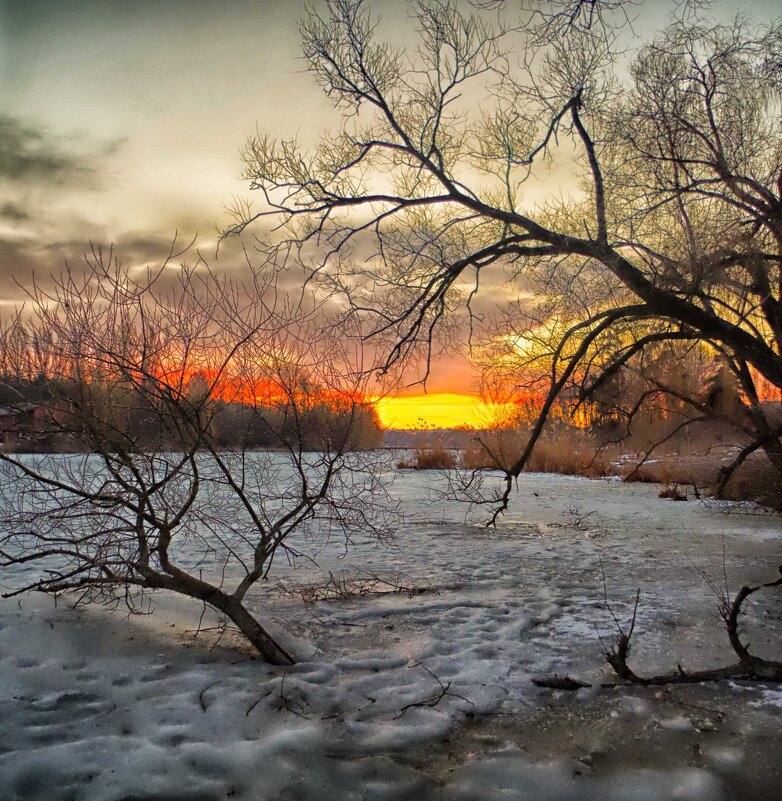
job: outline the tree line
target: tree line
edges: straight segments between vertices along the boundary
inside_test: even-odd
[[[0,327],[0,420],[7,450],[39,452],[53,451],[122,452],[174,450],[211,446],[243,450],[260,448],[371,449],[383,440],[378,417],[362,387],[365,380],[347,360],[354,358],[329,342],[329,354],[324,356],[328,327],[318,328],[304,315],[270,311],[268,294],[263,300],[245,287],[229,287],[205,269],[201,274],[180,265],[177,281],[164,289],[161,270],[136,283],[128,278],[112,254],[95,251],[82,274],[64,272],[54,290],[58,301],[50,308],[51,290],[34,289],[29,306]],[[270,289],[265,280],[255,275],[255,291]],[[254,302],[258,310],[242,319]]]

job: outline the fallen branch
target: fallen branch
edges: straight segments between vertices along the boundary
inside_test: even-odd
[[[618,632],[611,647],[605,649],[605,658],[624,684],[655,685],[735,680],[771,682],[782,682],[782,662],[764,659],[753,655],[749,652],[749,645],[741,641],[739,630],[739,617],[744,601],[759,590],[782,586],[782,566],[779,567],[780,579],[755,585],[743,585],[731,601],[726,592],[720,595],[720,605],[719,612],[725,624],[729,642],[740,659],[737,663],[720,668],[688,672],[679,664],[675,672],[648,677],[638,676],[628,664],[632,636],[635,624],[640,591],[636,595],[636,600],[631,624],[627,633],[623,630],[606,599],[606,605],[618,628]],[[602,683],[602,687],[614,687],[619,683]]]
[[[303,703],[293,700],[285,694],[285,681],[287,677],[287,670],[281,678],[279,694],[279,705],[278,709],[284,709],[306,720],[310,719],[306,713],[310,706],[306,699],[302,696]]]
[[[532,681],[536,686],[550,689],[570,691],[576,691],[582,688],[592,687],[591,683],[585,683],[574,679],[566,675],[562,677],[555,673],[552,676],[540,678],[533,678]]]
[[[421,667],[436,681],[439,686],[439,691],[430,697],[421,701],[412,702],[403,706],[400,711],[400,714],[394,717],[394,720],[400,719],[409,709],[417,707],[436,707],[447,695],[464,701],[474,707],[473,702],[463,696],[450,691],[451,683],[443,684],[439,677],[435,674],[420,661],[410,666],[412,668]]]
[[[209,705],[206,703],[205,696],[206,692],[213,687],[220,683],[216,681],[205,686],[200,692],[198,696],[199,705],[204,713],[206,712]]]
[[[375,571],[357,568],[352,570],[342,570],[336,575],[330,571],[326,580],[315,584],[297,584],[287,585],[281,582],[279,586],[283,594],[289,596],[298,596],[306,604],[327,600],[341,600],[372,595],[397,594],[405,594],[412,596],[429,592],[440,593],[432,586],[405,586],[398,576],[390,580],[381,578]]]

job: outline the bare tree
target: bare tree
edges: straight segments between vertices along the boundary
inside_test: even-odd
[[[309,68],[341,115],[339,127],[312,150],[261,135],[248,140],[244,155],[249,186],[263,195],[263,208],[238,207],[235,233],[257,220],[274,220],[276,235],[263,240],[277,260],[297,258],[347,295],[356,313],[373,318],[375,337],[389,336],[388,367],[431,342],[439,324],[455,308],[472,309],[480,286],[504,280],[521,291],[550,275],[563,289],[593,282],[603,287],[587,306],[560,314],[550,357],[549,386],[530,443],[507,472],[503,506],[558,395],[576,382],[587,399],[636,356],[663,342],[694,343],[718,355],[740,386],[752,448],[763,448],[777,472],[782,472],[782,434],[763,401],[782,388],[782,147],[779,25],[717,24],[701,18],[701,2],[679,4],[680,15],[637,52],[629,73],[617,70],[617,30],[596,12],[627,14],[629,3],[560,3],[547,10],[537,2],[520,23],[510,18],[510,3],[461,6],[454,0],[422,0],[416,5],[419,45],[404,52],[379,39],[380,26],[365,0],[330,0],[302,22],[303,53]]]
[[[579,266],[577,276],[558,263],[525,280],[533,300],[507,305],[494,326],[502,334],[475,352],[488,386],[500,386],[507,399],[546,398],[553,386],[557,392],[546,418],[564,415],[594,429],[603,448],[622,443],[640,452],[631,477],[659,447],[694,442],[699,449],[719,443],[743,446],[729,464],[700,472],[698,477],[720,497],[737,468],[769,439],[759,436],[750,396],[775,437],[778,414],[761,399],[769,397],[767,384],[748,396],[728,359],[693,332],[667,326],[664,321],[628,319],[606,328],[582,353],[581,348],[602,313],[593,310],[622,305],[623,288],[610,276],[590,265]]]
[[[279,553],[295,559],[294,533],[326,536],[385,535],[389,510],[372,456],[357,450],[357,425],[367,422],[367,405],[357,356],[345,331],[337,340],[310,315],[289,306],[275,288],[275,273],[251,269],[243,285],[215,275],[202,261],[191,267],[174,264],[175,253],[159,270],[133,280],[112,253],[94,249],[82,274],[66,270],[50,290],[35,286],[26,309],[3,329],[5,387],[23,401],[33,378],[41,390],[35,399],[39,414],[29,436],[45,437],[45,451],[56,447],[77,453],[0,454],[0,567],[6,568],[6,597],[34,589],[52,594],[75,593],[78,601],[125,602],[132,611],[142,610],[151,590],[166,590],[203,602],[231,620],[265,660],[289,665],[294,659],[269,633],[252,611],[252,591],[267,575]],[[228,403],[241,407],[241,424],[273,431],[277,451],[251,452],[241,435],[231,449],[218,445],[214,432],[215,414]]]

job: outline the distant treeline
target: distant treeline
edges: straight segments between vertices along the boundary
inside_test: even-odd
[[[184,450],[194,445],[236,449],[261,449],[292,448],[304,450],[363,450],[381,446],[383,435],[375,408],[370,403],[307,386],[257,402],[240,402],[211,397],[198,375],[179,392],[133,382],[108,382],[42,377],[31,380],[0,374],[0,447],[7,451],[52,452],[84,452],[122,450]]]

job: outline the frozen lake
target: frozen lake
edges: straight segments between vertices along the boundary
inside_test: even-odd
[[[288,670],[257,662],[230,632],[219,640],[214,618],[205,618],[199,638],[192,638],[201,610],[196,604],[160,596],[154,615],[136,620],[24,596],[0,602],[0,684],[4,725],[0,739],[0,798],[211,801],[215,799],[534,799],[540,801],[778,798],[782,767],[782,694],[778,688],[731,684],[665,688],[583,689],[574,694],[537,688],[530,679],[558,672],[595,685],[612,678],[601,651],[616,631],[604,597],[620,620],[629,620],[637,587],[641,592],[631,665],[641,674],[713,667],[734,662],[705,574],[730,588],[773,579],[782,553],[782,519],[736,512],[695,501],[680,503],[658,498],[658,486],[537,474],[523,475],[508,511],[493,530],[481,525],[487,513],[440,500],[444,479],[436,473],[395,472],[390,491],[401,512],[391,544],[357,536],[351,544],[302,537],[295,544],[303,556],[291,562],[281,558],[250,603],[300,662]],[[779,659],[782,651],[782,592],[755,595],[746,606],[745,638],[759,656]],[[311,600],[322,594],[331,573],[338,589],[368,593]],[[186,555],[209,571],[198,549]]]

